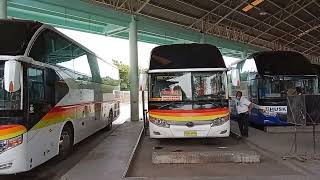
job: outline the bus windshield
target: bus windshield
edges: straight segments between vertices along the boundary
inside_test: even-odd
[[[293,93],[297,93],[296,90],[299,89],[301,90],[301,93],[306,94],[313,94],[315,89],[314,85],[315,79],[310,77],[306,77],[300,78],[302,77],[297,78],[291,77],[287,77],[285,78],[269,78],[261,79],[259,83],[259,98],[262,99],[284,99],[293,92]]]
[[[0,20],[0,35],[1,33],[0,40],[0,55],[22,55],[24,54],[28,44],[30,40],[34,34],[41,25],[41,23],[33,22],[29,22],[21,20]]]
[[[224,76],[223,72],[172,72],[168,73],[163,73],[151,74],[151,88],[150,101],[196,101],[209,100],[225,98]]]
[[[13,93],[11,93],[7,92],[4,88],[4,80],[3,82],[4,76],[4,61],[0,61],[0,110],[21,110],[21,89]]]

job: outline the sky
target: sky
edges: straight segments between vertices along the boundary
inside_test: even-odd
[[[100,57],[107,61],[112,62],[112,60],[117,60],[129,65],[129,41],[125,39],[116,38],[100,35],[83,32],[72,30],[57,28],[60,31],[65,34],[79,43],[83,45],[95,53]],[[148,68],[150,55],[152,49],[158,45],[147,43],[142,42],[138,42],[138,57],[139,65],[143,68]],[[238,59],[228,57],[224,57],[225,62],[227,66],[233,62]]]

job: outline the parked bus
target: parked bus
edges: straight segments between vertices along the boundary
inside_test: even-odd
[[[0,123],[0,174],[9,174],[27,171],[41,164],[58,155],[62,159],[67,157],[73,149],[71,147],[102,128],[111,129],[113,120],[119,115],[119,101],[113,94],[119,90],[119,75],[116,67],[98,57],[92,52],[52,27],[39,22],[19,20],[0,20]]]
[[[215,46],[207,44],[175,44],[161,46],[154,48],[151,53],[148,82],[149,86],[148,91],[149,95],[148,108],[148,116],[150,135],[151,138],[172,138],[217,137],[229,137],[230,129],[227,88],[226,67],[220,51]]]
[[[234,86],[229,82],[229,93],[235,95],[236,90],[241,90],[245,96],[246,96],[255,104],[259,106],[258,108],[253,108],[250,118],[249,118],[251,122],[257,125],[287,125],[287,95],[296,95],[300,92],[306,94],[313,94],[318,92],[318,86],[316,73],[313,68],[309,60],[301,54],[297,52],[285,51],[267,51],[263,52],[258,52],[253,54],[246,59],[238,62],[232,65],[233,69],[229,72],[236,70],[240,73],[240,82],[239,86]]]
[[[318,80],[318,89],[317,93],[320,93],[320,65],[318,64],[313,64],[313,66],[316,72],[317,72]]]

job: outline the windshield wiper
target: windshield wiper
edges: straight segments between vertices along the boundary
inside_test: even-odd
[[[171,102],[159,107],[159,109],[166,107],[166,106],[175,105],[176,101],[173,101]]]

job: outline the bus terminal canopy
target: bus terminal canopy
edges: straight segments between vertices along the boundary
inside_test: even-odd
[[[8,0],[9,9],[7,14],[11,17],[37,20],[57,26],[67,28],[96,33],[115,37],[128,38],[128,24],[130,23],[132,14],[136,15],[138,22],[138,36],[140,41],[148,42],[162,45],[164,44],[198,42],[204,42],[216,45],[222,51],[223,55],[237,57],[241,57],[243,51],[250,53],[262,50],[294,50],[302,53],[315,62],[317,62],[320,54],[320,10],[319,12],[320,4],[318,0],[300,0],[294,1],[272,0],[203,0],[199,1],[191,0],[85,0],[73,2],[61,0]]]

